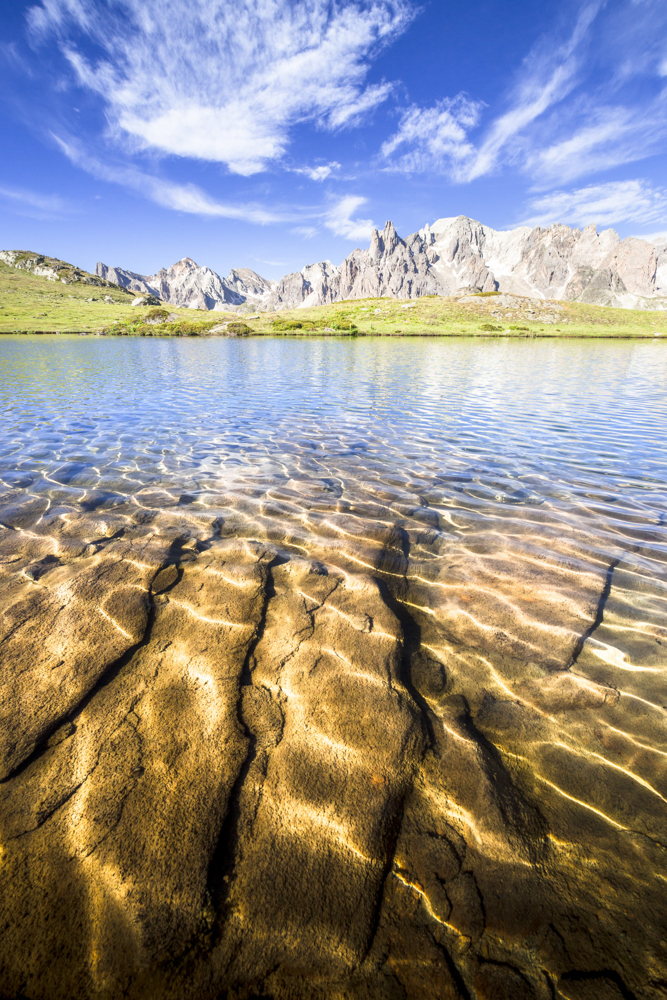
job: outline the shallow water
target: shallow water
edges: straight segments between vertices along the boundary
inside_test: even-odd
[[[404,492],[421,506],[469,506],[494,517],[500,504],[542,504],[572,516],[589,506],[611,526],[637,516],[659,524],[666,518],[667,446],[667,357],[660,343],[428,340],[277,340],[153,341],[67,337],[5,338],[0,342],[1,464],[3,483],[81,501],[84,489],[106,504],[150,488],[194,495],[230,489],[247,475],[265,477],[267,489],[302,477],[339,498],[347,491],[364,494],[371,482]]]
[[[79,535],[101,520],[178,527],[180,551],[190,530],[202,552],[213,538],[269,544],[277,566],[302,564],[373,582],[401,629],[402,683],[424,718],[427,747],[393,854],[394,881],[425,912],[391,918],[408,941],[416,926],[437,925],[444,972],[423,943],[405,947],[435,968],[433,992],[396,958],[392,973],[407,996],[559,996],[583,999],[665,995],[667,970],[664,833],[667,811],[667,349],[663,343],[620,341],[309,339],[134,340],[64,337],[0,339],[0,520],[6,533],[45,538],[77,519]],[[435,808],[468,859],[450,880],[427,874],[426,849],[412,846],[421,815]],[[51,565],[31,552],[28,580],[48,582]],[[393,905],[384,882],[382,915]],[[354,666],[337,652],[342,672]]]

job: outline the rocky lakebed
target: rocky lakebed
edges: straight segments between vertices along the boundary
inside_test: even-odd
[[[354,342],[273,340],[161,341],[23,337],[0,344],[1,422],[0,483],[0,997],[4,1000],[331,1000],[659,1000],[667,995],[667,462],[662,344]]]

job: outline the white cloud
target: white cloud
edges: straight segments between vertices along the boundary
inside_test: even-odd
[[[134,167],[111,165],[103,162],[87,153],[74,139],[51,136],[72,163],[99,179],[124,186],[139,193],[160,205],[169,209],[202,216],[236,219],[260,225],[281,222],[293,222],[299,219],[323,219],[325,226],[336,235],[353,240],[369,238],[373,225],[372,221],[352,218],[353,214],[367,199],[357,196],[346,196],[328,208],[301,206],[283,211],[269,210],[257,204],[230,204],[217,201],[194,184],[179,184],[144,172]],[[291,229],[294,233],[308,239],[318,234],[318,228],[312,225],[302,225]]]
[[[531,203],[532,215],[519,224],[534,226],[548,226],[555,222],[561,222],[583,227],[591,223],[607,226],[625,222],[647,225],[667,222],[667,189],[653,188],[647,180],[638,179],[587,186],[573,191],[555,191],[535,199]]]
[[[560,158],[572,163],[572,149],[565,142],[594,145],[596,141],[590,131],[573,140],[570,132],[567,140],[557,142],[552,149],[539,152],[543,144],[538,133],[544,126],[545,117],[566,100],[583,78],[586,63],[585,54],[591,27],[605,0],[590,0],[583,7],[568,38],[560,44],[554,44],[553,35],[539,44],[524,60],[518,82],[510,93],[508,110],[496,117],[479,143],[473,145],[468,133],[478,125],[483,104],[464,95],[440,101],[431,109],[409,108],[401,120],[398,132],[382,145],[382,155],[387,159],[399,148],[407,150],[390,166],[405,171],[447,170],[455,181],[468,182],[491,173],[503,164],[510,163],[530,172],[546,174],[550,160],[561,183],[557,162]]]
[[[474,157],[460,173],[460,179],[471,180],[489,173],[495,168],[503,152],[529,126],[555,104],[563,100],[574,88],[582,62],[581,46],[591,25],[602,5],[601,0],[594,0],[585,5],[580,12],[570,38],[562,46],[542,46],[528,56],[523,66],[522,77],[514,94],[512,104],[509,110],[496,119]]]
[[[529,153],[526,158],[526,168],[540,186],[548,187],[555,183],[561,184],[582,176],[645,158],[657,149],[667,133],[667,120],[664,96],[660,95],[643,109],[622,106],[590,108],[583,114],[584,124],[568,134],[565,138]]]
[[[371,219],[351,219],[352,215],[368,200],[360,196],[348,195],[335,204],[327,213],[325,217],[325,226],[336,235],[352,240],[358,240],[369,239],[374,226]]]
[[[291,126],[309,119],[330,130],[355,123],[389,96],[389,84],[365,85],[371,57],[405,28],[416,11],[411,0],[199,0],[108,0],[103,9],[93,0],[44,0],[29,11],[29,26],[36,42],[55,35],[80,84],[102,95],[115,135],[129,137],[140,148],[225,163],[232,171],[242,175],[256,174],[285,153]],[[85,55],[73,40],[83,32],[101,53],[95,60]]]
[[[194,184],[178,184],[131,167],[109,165],[88,154],[75,142],[53,135],[54,139],[64,154],[76,165],[97,178],[133,189],[158,204],[173,210],[204,216],[237,219],[259,224],[290,220],[292,215],[269,211],[257,205],[227,204],[216,201]]]
[[[649,234],[635,234],[635,238],[644,240],[657,246],[667,244],[667,229],[662,231]]]
[[[304,175],[315,181],[322,181],[331,176],[333,172],[340,169],[341,164],[336,161],[333,161],[328,164],[315,167],[309,167],[295,168],[292,172]]]
[[[432,109],[410,108],[405,112],[398,131],[383,144],[381,152],[391,168],[409,172],[446,171],[454,181],[469,182],[507,166],[529,175],[536,186],[547,188],[648,156],[663,148],[667,134],[667,87],[659,89],[658,74],[667,72],[663,41],[667,23],[667,9],[652,2],[640,16],[630,11],[626,3],[611,5],[602,0],[588,0],[582,7],[565,41],[557,41],[557,27],[538,43],[522,63],[516,83],[507,98],[507,109],[490,122],[480,140],[473,142],[469,135],[478,122],[483,104],[465,96],[440,101]],[[642,94],[633,83],[636,77],[644,75]],[[645,81],[652,76],[654,83],[651,91]]]
[[[466,95],[460,94],[455,98],[438,101],[433,108],[421,108],[413,106],[405,111],[400,120],[398,131],[382,145],[381,154],[388,161],[397,150],[404,150],[399,157],[391,162],[391,169],[407,172],[417,172],[432,169],[438,169],[470,158],[474,150],[467,137],[467,131],[477,124],[482,104],[469,99]]]
[[[56,195],[46,195],[22,188],[6,187],[0,187],[0,197],[14,204],[18,205],[20,209],[37,210],[41,213],[47,213],[60,216],[71,210],[64,199]]]
[[[600,113],[598,121],[588,124],[561,140],[528,155],[528,161],[534,176],[547,186],[555,180],[562,183],[598,169],[604,169],[610,164],[608,153],[610,145],[616,147],[612,154],[612,163],[618,163],[618,141],[632,131],[632,116],[628,108],[610,108]]]
[[[369,86],[355,97],[350,94],[350,98],[342,102],[336,107],[332,107],[328,119],[328,123],[333,129],[359,125],[368,114],[387,99],[395,88],[391,82]]]

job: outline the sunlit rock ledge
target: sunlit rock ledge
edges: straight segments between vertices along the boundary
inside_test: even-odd
[[[125,505],[76,507],[9,491],[0,502],[1,649],[1,883],[0,997],[25,1000],[243,998],[484,998],[488,1000],[613,1000],[663,997],[667,973],[667,850],[664,580],[643,572],[643,545],[604,557],[578,525],[548,523],[538,508],[524,508],[519,530],[511,509],[468,536],[464,509],[441,516],[429,508],[405,507],[400,526],[384,519],[380,493],[376,519],[325,504],[296,485],[188,505],[163,492],[146,490]],[[300,517],[286,517],[298,493]]]

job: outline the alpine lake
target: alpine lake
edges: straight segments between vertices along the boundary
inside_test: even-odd
[[[608,1000],[667,998],[667,347],[664,342],[621,340],[303,338],[169,339],[7,336],[0,339],[0,998],[6,1000]]]

